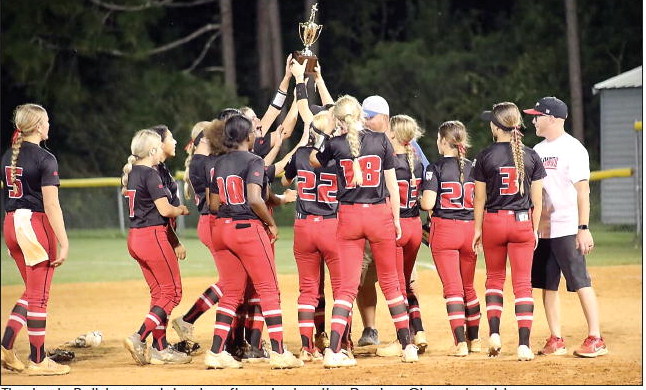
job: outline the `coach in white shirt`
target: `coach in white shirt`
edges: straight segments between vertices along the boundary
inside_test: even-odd
[[[549,355],[564,355],[567,351],[564,340],[561,336],[560,307],[558,288],[562,271],[566,282],[567,290],[571,292],[577,291],[588,326],[588,336],[574,354],[580,357],[594,357],[605,355],[608,351],[600,332],[598,303],[586,266],[584,255],[589,254],[595,245],[588,226],[590,205],[589,200],[589,157],[587,151],[579,141],[565,132],[564,123],[568,113],[567,105],[562,101],[554,97],[546,97],[539,100],[534,108],[523,111],[533,116],[532,121],[535,127],[537,136],[546,138],[534,147],[543,162],[547,175],[543,182],[543,205],[541,219],[539,226],[539,241],[533,258],[532,275],[532,287],[543,289],[543,301],[547,319],[551,334],[540,354]]]

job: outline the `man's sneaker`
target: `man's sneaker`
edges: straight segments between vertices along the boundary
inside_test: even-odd
[[[551,335],[547,340],[545,345],[542,350],[537,353],[540,355],[563,355],[567,353],[567,349],[563,340],[565,339]]]
[[[57,363],[48,357],[45,357],[43,361],[39,363],[35,363],[30,360],[27,364],[25,371],[26,374],[32,376],[43,376],[64,375],[70,373],[70,366],[64,365]]]
[[[534,354],[529,347],[530,346],[524,345],[519,345],[517,351],[518,360],[521,361],[530,361],[534,359]]]
[[[315,335],[315,339],[314,346],[322,353],[325,349],[329,347],[330,343],[329,338],[326,332],[325,331],[318,333]]]
[[[417,352],[422,355],[425,351],[428,345],[427,339],[426,339],[424,331],[418,331],[414,336],[413,340],[414,344],[418,347],[419,351]]]
[[[283,354],[273,351],[270,352],[269,364],[271,369],[283,369],[298,368],[303,366],[304,362],[297,358],[288,350],[284,350]]]
[[[499,334],[495,333],[494,333],[490,335],[489,340],[489,345],[488,356],[491,357],[496,357],[500,354],[501,348],[501,339]]]
[[[186,364],[191,362],[192,358],[185,353],[177,351],[170,344],[166,349],[159,351],[153,347],[151,351],[151,355],[150,364],[158,365],[169,364]]]
[[[584,341],[582,345],[576,351],[575,349],[574,355],[581,357],[592,358],[599,356],[606,355],[608,352],[606,345],[603,339],[604,338],[592,336],[588,336]]]
[[[466,342],[468,347],[468,351],[471,353],[478,353],[482,351],[482,344],[481,339],[476,339],[472,340],[467,340]]]
[[[25,369],[25,365],[19,359],[15,354],[14,349],[8,350],[1,346],[1,364],[3,368],[13,371],[21,372]]]
[[[313,348],[313,352],[311,352],[303,348],[302,347],[299,355],[299,359],[304,362],[319,361],[323,359],[323,355],[319,352],[317,348]]]
[[[468,356],[469,352],[467,342],[460,342],[452,348],[449,356],[464,357]]]
[[[135,333],[128,337],[124,341],[124,345],[130,353],[135,361],[140,365],[145,365],[150,363],[151,357],[151,352],[148,347],[146,343],[141,341],[139,333]]]
[[[215,353],[209,350],[205,356],[204,362],[208,370],[209,369],[214,369],[237,368],[242,368],[242,364],[232,357],[227,351],[223,351],[219,353]]]
[[[395,340],[384,347],[379,347],[376,351],[376,355],[381,357],[385,357],[402,356],[402,347],[399,341]]]
[[[333,352],[330,348],[326,348],[324,353],[323,364],[324,368],[330,368],[347,367],[356,366],[357,364],[356,360],[352,357],[349,356],[347,351],[341,350],[337,353]]]
[[[261,349],[246,342],[240,357],[243,362],[250,363],[262,363],[268,361],[270,357],[269,353],[266,348],[266,344],[264,340],[262,340]]]
[[[414,363],[419,361],[418,353],[418,349],[420,349],[414,344],[410,343],[404,348],[402,352],[401,361],[407,363]]]
[[[376,329],[372,328],[364,328],[361,338],[358,341],[358,346],[377,345],[379,344],[378,332]]]
[[[182,317],[178,317],[172,320],[172,327],[178,335],[181,340],[188,340],[196,343],[194,336],[194,324],[184,321]]]

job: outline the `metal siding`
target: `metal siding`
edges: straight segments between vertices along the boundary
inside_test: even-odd
[[[601,154],[601,169],[609,169],[623,167],[636,167],[635,152],[636,135],[633,127],[635,121],[642,120],[642,88],[624,88],[626,89],[601,90],[601,116],[600,120]],[[604,180],[601,184],[601,215],[603,223],[614,224],[634,224],[637,210],[636,198],[635,185],[636,176],[629,178],[621,178]],[[640,146],[640,159],[641,157],[641,144]]]

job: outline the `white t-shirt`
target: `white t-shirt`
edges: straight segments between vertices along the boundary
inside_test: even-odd
[[[577,194],[574,184],[582,180],[589,180],[590,174],[588,152],[577,139],[566,133],[551,141],[544,140],[534,147],[543,162],[547,175],[543,182],[543,205],[541,219],[539,226],[539,238],[554,238],[577,234],[578,226],[578,215]]]

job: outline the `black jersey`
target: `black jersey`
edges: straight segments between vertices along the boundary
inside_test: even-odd
[[[267,132],[264,137],[256,137],[253,148],[253,153],[263,158],[268,155],[272,148],[271,143],[271,138],[272,132]]]
[[[475,187],[472,175],[472,162],[466,159],[464,162],[463,182],[460,181],[460,175],[458,159],[454,157],[442,157],[436,162],[428,166],[424,178],[422,185],[422,191],[428,190],[436,192],[437,196],[432,215],[438,217],[449,219],[466,220],[474,220],[474,215],[473,211],[474,191]]]
[[[130,228],[139,228],[151,226],[164,225],[168,224],[168,218],[163,217],[159,212],[154,201],[160,198],[166,197],[170,203],[171,197],[170,190],[164,185],[157,169],[142,165],[133,165],[132,171],[128,174],[128,180],[127,191],[125,195],[129,212],[130,224]]]
[[[178,189],[178,185],[170,172],[164,163],[162,162],[155,167],[158,171],[163,184],[167,187],[171,195],[170,204],[176,207],[180,205],[180,202]]]
[[[195,205],[196,205],[200,214],[204,215],[209,213],[209,206],[206,197],[206,189],[210,181],[209,169],[208,165],[211,160],[209,156],[198,154],[194,154],[189,165],[189,178],[194,194]]]
[[[395,160],[395,171],[398,184],[400,199],[400,218],[419,217],[419,204],[418,199],[420,186],[422,181],[423,169],[422,163],[418,158],[414,165],[415,180],[413,182],[407,154],[397,154]]]
[[[214,175],[210,184],[210,192],[213,194],[219,194],[221,204],[217,213],[218,217],[222,218],[245,219],[259,219],[248,204],[247,188],[247,184],[256,184],[262,187],[265,182],[265,168],[262,158],[250,152],[234,150],[216,159],[214,166]]]
[[[313,168],[309,161],[309,157],[313,148],[309,147],[301,147],[294,154],[286,166],[285,171],[285,177],[289,180],[296,178],[296,184],[298,196],[296,207],[296,212],[302,215],[318,215],[322,216],[333,215],[337,213],[338,203],[336,198],[337,190],[337,176],[334,161],[329,161],[325,167],[317,168]]]
[[[28,209],[35,212],[44,212],[42,186],[59,186],[58,166],[56,158],[49,152],[38,145],[30,142],[23,141],[20,148],[15,173],[15,182],[11,178],[11,163],[12,149],[7,149],[2,158],[2,170],[1,175],[3,186],[4,207],[7,212],[19,209]]]
[[[485,208],[489,210],[527,210],[531,208],[530,187],[532,181],[543,179],[547,175],[538,154],[531,148],[524,146],[524,163],[525,167],[524,188],[524,195],[520,194],[517,178],[517,171],[514,165],[510,142],[496,142],[479,153],[474,161],[473,179],[486,183],[487,197]]]
[[[363,184],[358,187],[351,183],[354,175],[353,166],[353,160],[347,140],[347,135],[330,138],[323,151],[317,153],[317,158],[322,166],[326,166],[330,160],[335,160],[336,169],[338,180],[338,189],[337,200],[343,203],[373,204],[385,201],[388,194],[384,177],[384,171],[395,168],[395,155],[392,145],[384,133],[378,133],[365,129],[358,134],[361,144],[359,162],[363,175]]]

